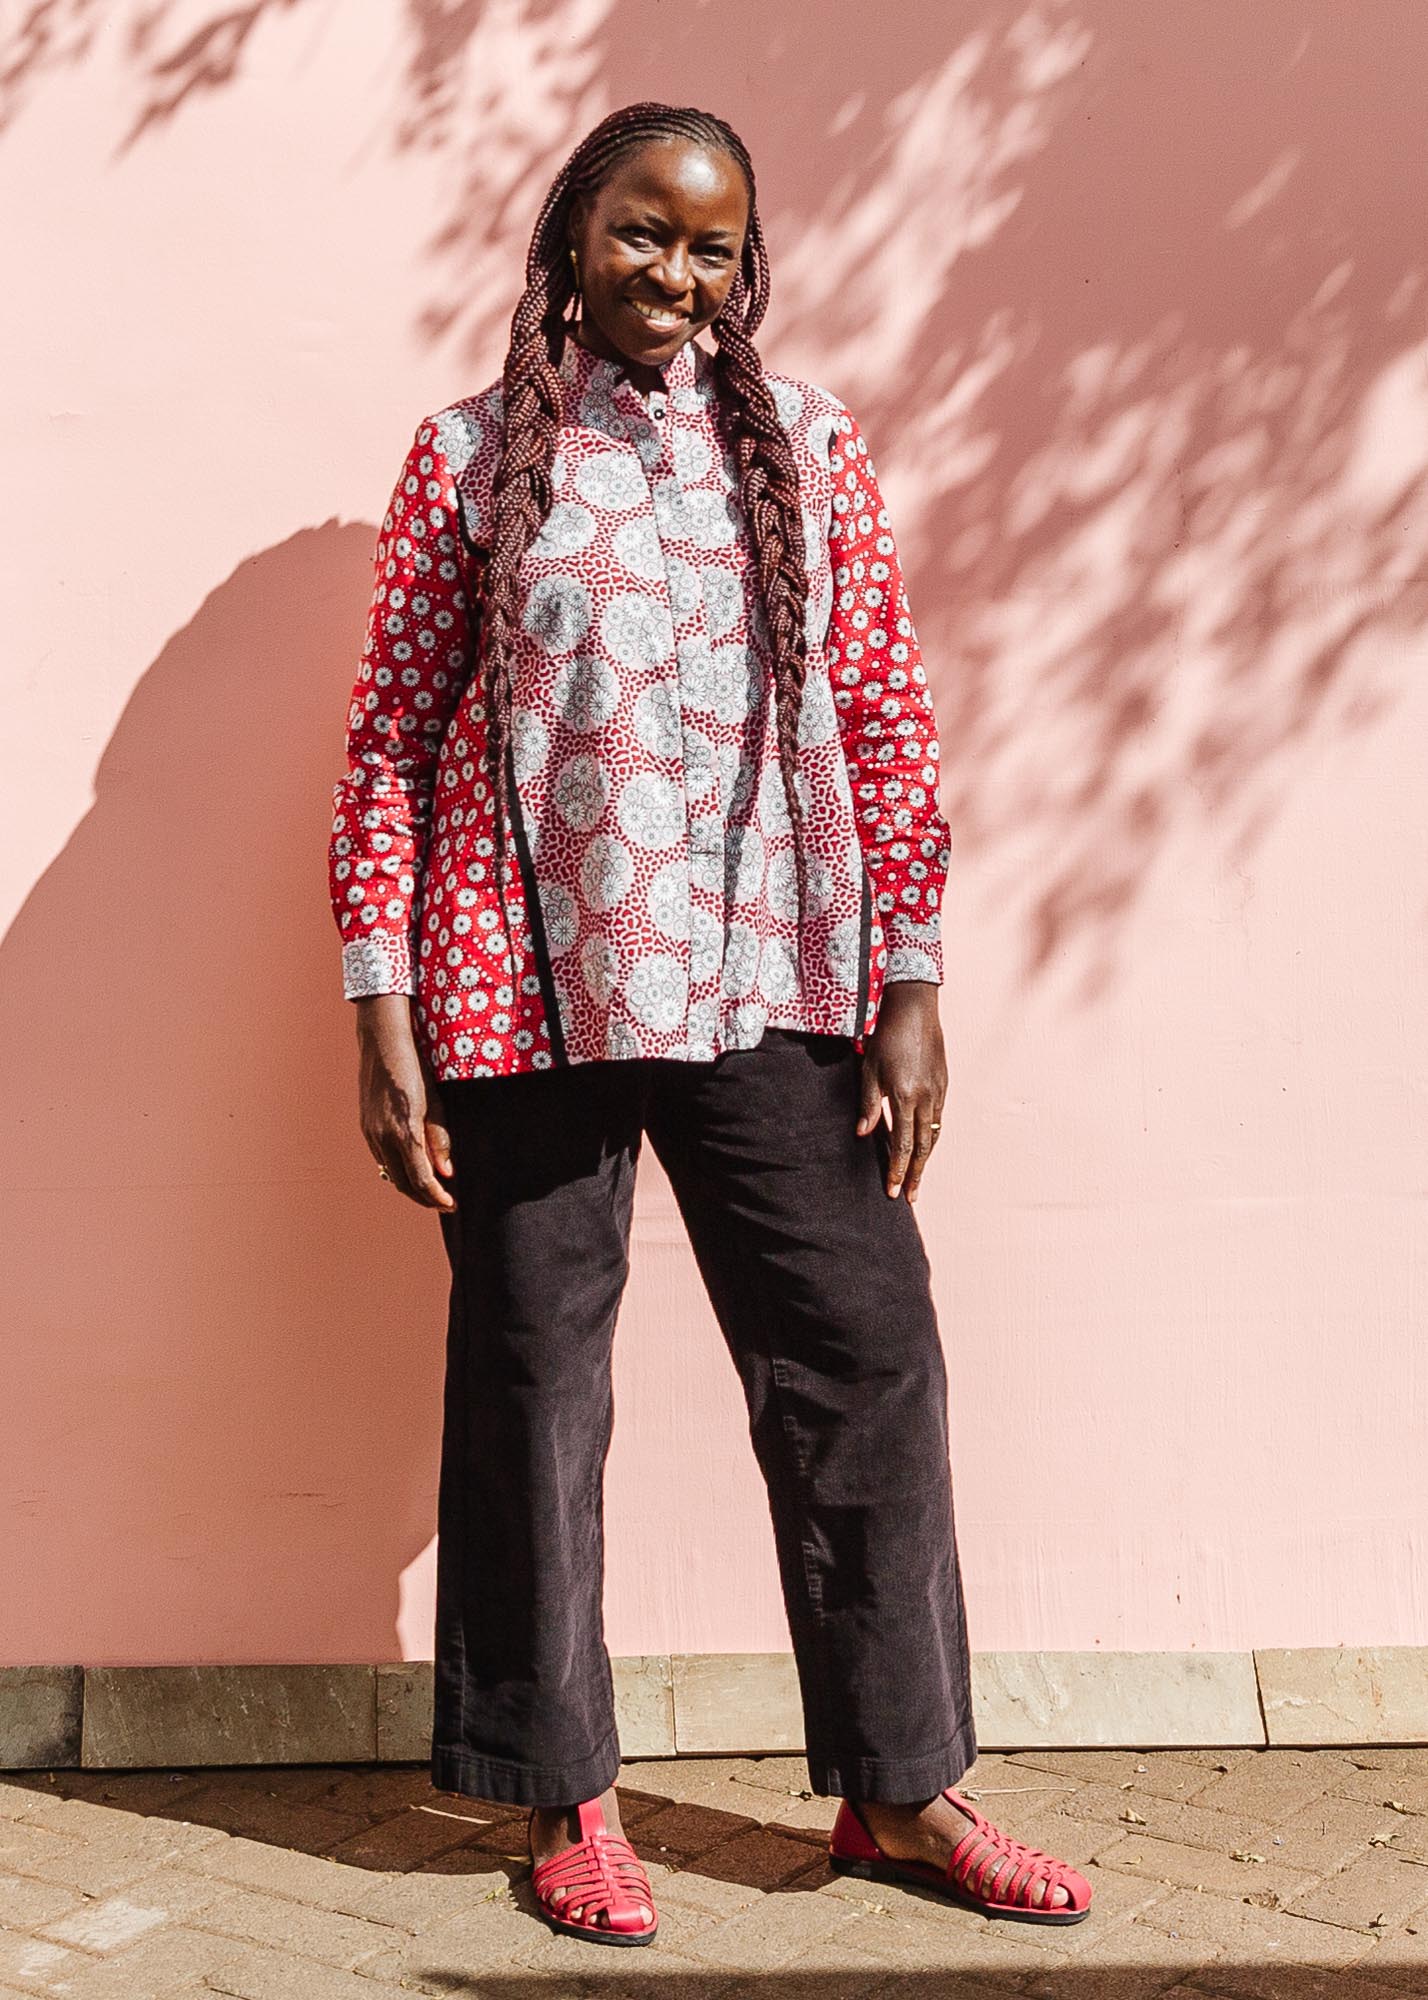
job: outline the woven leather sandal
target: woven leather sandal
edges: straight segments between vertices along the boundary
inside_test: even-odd
[[[994,1827],[951,1787],[942,1794],[969,1817],[968,1830],[956,1843],[945,1870],[924,1862],[894,1859],[886,1856],[849,1801],[842,1801],[830,1839],[830,1865],[835,1871],[865,1879],[922,1886],[991,1917],[1054,1925],[1070,1925],[1089,1915],[1092,1885],[1068,1864],[1021,1843]],[[1051,1899],[1058,1886],[1066,1891],[1067,1903],[1051,1908]],[[1042,1885],[1038,1904],[1031,1901],[1038,1884]]]
[[[580,1840],[532,1869],[532,1884],[541,1916],[558,1932],[613,1946],[638,1946],[650,1943],[656,1935],[659,1920],[647,1924],[640,1905],[653,1912],[654,1902],[647,1873],[627,1840],[608,1829],[599,1799],[581,1803],[577,1809]],[[573,1906],[582,1912],[578,1921],[563,1913]]]

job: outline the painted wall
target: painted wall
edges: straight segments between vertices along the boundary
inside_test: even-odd
[[[3,993],[3,1661],[383,1660],[428,1654],[444,1271],[436,1225],[377,1182],[355,1126],[354,1046],[323,884],[329,794],[365,608],[374,525],[417,419],[496,373],[529,223],[557,159],[607,107],[648,94],[708,102],[743,128],[759,164],[777,283],[765,354],[843,393],[872,437],[904,550],[942,722],[954,855],[944,1013],[954,1074],[942,1145],[920,1204],[951,1366],[959,1528],[977,1648],[1200,1648],[1428,1641],[1427,1173],[1428,392],[1422,119],[1428,12],[1419,0],[1180,0],[963,0],[963,4],[473,0],[462,9],[324,0],[59,1],[9,14],[0,141],[11,280],[4,334],[6,708]],[[774,1649],[786,1644],[766,1518],[727,1365],[660,1173],[647,1161],[619,1352],[617,1445],[609,1473],[611,1649]]]

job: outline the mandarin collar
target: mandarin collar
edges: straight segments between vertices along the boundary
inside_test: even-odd
[[[595,355],[567,335],[558,372],[581,395],[594,384],[613,394],[623,391],[643,400],[620,364]],[[661,371],[666,396],[677,390],[692,387],[700,380],[701,369],[711,365],[708,357],[692,338],[684,343],[673,358]]]

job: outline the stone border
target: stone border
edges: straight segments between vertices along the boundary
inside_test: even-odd
[[[1285,1746],[1428,1742],[1428,1646],[1205,1653],[984,1653],[973,1656],[974,1708],[982,1749]],[[426,1761],[433,1681],[430,1663],[367,1665],[0,1668],[0,1770]],[[797,1753],[804,1745],[797,1684],[789,1654],[706,1654],[621,1658],[613,1662],[622,1746],[630,1758]]]

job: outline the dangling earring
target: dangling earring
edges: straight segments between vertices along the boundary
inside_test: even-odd
[[[581,297],[580,274],[576,250],[571,246],[568,252],[571,262],[574,280],[574,290],[569,317],[568,324],[573,328],[579,324],[581,312]]]

